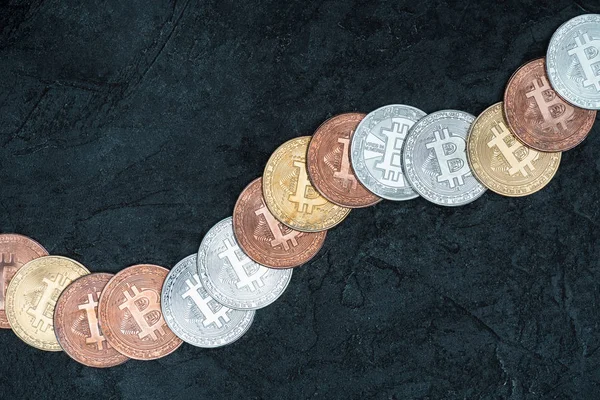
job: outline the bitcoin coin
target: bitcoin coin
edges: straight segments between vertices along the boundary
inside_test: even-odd
[[[401,153],[402,147],[409,130],[415,123],[426,115],[422,110],[409,106],[396,104],[382,107],[368,114],[359,124],[352,138],[351,149],[351,160],[352,166],[358,179],[368,190],[385,199],[398,201],[414,199],[419,195],[406,179],[402,166]]]
[[[489,189],[501,195],[514,197],[528,195],[541,189],[552,179],[558,168],[561,156],[560,152],[550,153],[537,151],[520,142],[510,130],[503,113],[503,104],[500,102],[488,108],[477,118],[473,124],[468,137],[468,160],[474,174]]]
[[[176,335],[186,342],[197,347],[210,348],[218,347],[233,343],[247,332],[254,318],[255,311],[247,310],[235,310],[222,305],[212,298],[204,288],[198,275],[197,262],[197,254],[185,258],[175,265],[167,277],[163,286],[161,297],[161,305],[166,323]]]
[[[263,193],[267,207],[274,216],[281,222],[293,229],[308,232],[316,232],[326,230],[340,223],[350,212],[349,208],[341,207],[327,200],[316,191],[309,180],[306,168],[306,157],[310,136],[294,138],[286,142],[273,153],[267,163],[263,176]]]
[[[546,59],[548,76],[553,89],[563,98],[570,103],[582,108],[596,110],[600,109],[600,15],[596,14],[579,15],[561,25],[551,38]]]
[[[350,146],[353,134],[360,121],[364,118],[366,114],[356,113],[345,113],[333,117],[324,122],[314,133],[309,144],[306,162],[310,181],[318,192],[331,202],[343,207],[356,208],[371,206],[382,200],[364,187],[357,179],[352,168],[350,158]]]
[[[572,148],[585,139],[592,127],[596,117],[596,111],[587,110],[571,105],[558,96],[549,84],[545,68],[545,58],[540,58],[527,63],[518,69],[508,82],[504,97],[504,109],[506,120],[511,131],[526,145],[540,151],[551,152],[564,151]]]
[[[48,255],[48,252],[37,242],[25,236],[17,234],[0,234],[0,328],[6,329],[10,329],[10,325],[6,316],[5,307],[6,290],[10,281],[19,268],[20,268],[26,263],[36,258]]]
[[[279,222],[271,213],[266,206],[262,193],[262,178],[257,178],[246,187],[239,196],[234,209],[233,222],[234,233],[239,246],[246,255],[257,263],[273,268],[286,268],[295,267],[307,262],[322,248],[326,235],[326,231],[316,232],[302,232],[294,230]]]
[[[53,314],[57,299],[64,289],[74,280],[90,273],[85,267],[76,261],[65,257],[57,256],[43,256],[30,261],[21,267],[12,278],[6,293],[6,314],[11,327],[17,336],[29,345],[45,351],[62,351],[55,335],[53,324]]]
[[[98,308],[100,326],[108,343],[120,353],[132,359],[145,360],[150,360],[164,357],[174,351],[183,343],[166,324],[162,314],[160,303],[160,293],[165,279],[168,273],[167,269],[156,265],[140,264],[123,269],[110,280],[101,293]]]
[[[424,198],[438,205],[451,206],[460,206],[471,202],[482,196],[485,191],[485,187],[475,179],[468,164],[466,156],[466,136],[475,117],[465,112],[453,110],[443,110],[428,115],[416,123],[411,129],[405,141],[402,154],[406,177],[415,190]]]
[[[74,360],[87,366],[101,368],[112,367],[123,363],[129,359],[117,351],[109,345],[100,328],[98,321],[98,303],[101,292],[113,275],[105,273],[93,273],[79,278],[74,281],[65,289],[57,300],[54,315],[54,328],[57,339],[63,350]]]
[[[197,263],[199,277],[203,286],[211,297],[227,307],[242,310],[253,310],[265,307],[273,302],[282,295],[289,283],[292,275],[292,269],[278,269],[268,268],[253,261],[240,249],[234,236],[232,218],[230,217],[221,221],[211,228],[202,241],[199,249]]]

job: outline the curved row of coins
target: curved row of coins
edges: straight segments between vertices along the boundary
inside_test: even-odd
[[[274,151],[261,177],[251,182],[240,194],[231,217],[219,222],[206,233],[196,254],[186,257],[170,270],[151,264],[132,265],[116,274],[92,273],[75,260],[50,254],[36,241],[17,234],[0,234],[1,328],[11,328],[24,342],[46,351],[65,351],[70,357],[88,366],[110,367],[132,359],[146,360],[160,358],[176,350],[184,342],[209,349],[234,342],[250,328],[256,311],[274,302],[284,292],[292,277],[292,268],[306,263],[322,248],[327,230],[340,223],[353,208],[372,206],[382,200],[404,201],[420,197],[442,206],[460,206],[478,199],[489,189],[504,196],[526,196],[548,185],[558,168],[562,153],[581,143],[592,128],[600,103],[600,15],[581,15],[562,25],[552,38],[546,57],[527,62],[510,77],[502,102],[490,106],[477,117],[460,110],[443,110],[428,114],[412,106],[397,104],[385,106],[367,114],[353,113],[340,114],[324,122],[312,136],[292,138]]]

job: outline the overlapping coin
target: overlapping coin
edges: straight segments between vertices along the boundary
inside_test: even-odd
[[[346,113],[337,115],[327,120],[315,131],[309,144],[306,162],[310,181],[318,192],[331,202],[344,207],[357,208],[370,206],[380,202],[381,198],[375,195],[365,188],[358,180],[351,166],[350,153],[350,147],[353,134],[358,125],[365,115],[360,113]]]
[[[203,286],[211,297],[227,307],[242,310],[254,310],[265,307],[273,302],[282,295],[289,283],[292,275],[292,269],[278,269],[268,268],[253,261],[240,249],[234,235],[231,216],[221,221],[211,228],[202,240],[198,254],[198,275]]]
[[[44,256],[28,262],[19,269],[12,279],[8,287],[6,295],[6,314],[11,327],[17,336],[29,345],[45,351],[61,351],[62,349],[55,336],[53,314],[57,299],[62,292],[72,281],[82,276],[89,274],[88,270],[78,262],[65,257],[57,256]]]
[[[402,154],[402,159],[407,179],[415,190],[424,198],[436,204],[447,206],[460,206],[471,202],[482,196],[486,189],[482,184],[475,179],[467,161],[466,151],[466,138],[471,125],[475,117],[463,111],[449,110],[443,110],[427,115],[416,123],[411,129],[405,141]]]
[[[58,299],[54,313],[54,328],[57,340],[64,351],[76,361],[87,366],[101,368],[112,367],[123,363],[129,359],[115,350],[106,340],[99,325],[98,318],[98,303],[102,290],[114,275],[105,273],[93,273],[81,277],[72,282],[62,293]]]
[[[486,187],[499,194],[513,197],[529,195],[539,190],[548,184],[557,171],[561,157],[561,152],[550,153],[537,151],[521,143],[509,129],[503,113],[503,104],[500,102],[486,109],[476,120],[473,124],[468,139],[468,160],[475,175]]]
[[[324,242],[326,235],[326,231],[314,232],[303,232],[297,231],[281,223],[274,217],[266,206],[262,193],[262,179],[258,178],[253,181],[242,191],[235,205],[233,216],[233,228],[237,242],[244,253],[254,261],[265,266],[273,268],[287,268],[294,267],[304,264],[317,254]]]
[[[551,38],[546,57],[548,75],[553,89],[563,98],[570,103],[582,108],[596,110],[600,109],[600,14],[587,14],[578,16],[561,25]]]
[[[214,300],[203,287],[197,272],[197,254],[185,258],[175,265],[165,280],[161,296],[161,303],[164,317],[167,324],[176,335],[189,344],[200,347],[210,348],[223,346],[232,343],[245,334],[251,325],[256,311],[246,310],[237,310],[226,307]]]
[[[275,150],[268,161],[263,174],[263,193],[267,207],[278,220],[293,229],[308,232],[316,232],[326,230],[340,223],[350,212],[349,208],[341,207],[329,201],[315,190],[309,179],[306,168],[306,155],[311,136],[294,138],[286,142]]]
[[[596,111],[587,110],[571,105],[558,96],[549,84],[545,68],[545,59],[541,58],[529,62],[518,69],[508,82],[504,97],[504,112],[510,130],[526,145],[540,151],[553,152],[569,150],[584,140],[593,126],[596,116]]]
[[[98,308],[100,326],[108,343],[119,352],[132,359],[149,360],[160,358],[169,354],[176,350],[183,343],[166,324],[162,314],[160,302],[160,294],[165,279],[168,273],[167,269],[156,265],[140,264],[123,269],[112,278],[105,287],[101,294]]]
[[[5,303],[7,287],[15,273],[26,263],[36,258],[48,255],[48,252],[37,242],[25,236],[17,234],[0,234],[0,328],[6,329],[10,329],[10,325],[6,316],[5,307]]]
[[[426,115],[422,110],[406,105],[395,104],[382,107],[368,114],[359,124],[352,138],[351,153],[351,162],[358,180],[370,191],[383,198],[396,201],[412,199],[419,196],[406,179],[402,166],[402,157],[401,152],[404,141],[410,129],[415,123]]]

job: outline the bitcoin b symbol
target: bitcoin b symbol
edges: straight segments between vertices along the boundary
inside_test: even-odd
[[[223,328],[223,322],[226,323],[230,321],[228,314],[231,310],[223,305],[215,314],[210,307],[209,303],[212,299],[210,296],[202,297],[198,289],[203,288],[198,274],[194,274],[192,278],[196,281],[194,283],[189,279],[186,280],[186,284],[189,289],[181,295],[184,300],[189,297],[200,310],[204,317],[203,323],[204,327],[207,327],[213,323],[217,328]]]
[[[10,278],[13,276],[17,269],[14,254],[6,254],[2,253],[0,260],[0,310],[5,310],[5,299],[6,291]]]
[[[567,129],[567,123],[573,116],[575,109],[561,100],[551,88],[545,76],[533,80],[532,84],[534,89],[526,93],[527,98],[533,98],[541,113],[543,118],[542,129],[550,128],[555,133],[560,133],[560,128]]]
[[[520,171],[523,177],[527,177],[528,173],[525,167],[529,168],[530,173],[535,169],[532,162],[537,158],[538,154],[535,150],[527,148],[515,139],[511,135],[504,123],[500,122],[497,126],[492,128],[492,131],[494,138],[486,144],[491,148],[495,146],[498,148],[509,165],[509,173],[511,176]],[[514,142],[509,146],[504,139],[512,140]]]
[[[347,189],[350,185],[352,189],[357,189],[357,181],[355,176],[350,172],[349,153],[348,155],[349,143],[349,138],[338,138],[337,142],[343,144],[343,153],[341,159],[340,171],[334,171],[334,177],[342,180],[342,184],[343,188]]]
[[[87,302],[78,306],[78,310],[85,310],[88,324],[90,332],[90,337],[86,337],[86,344],[96,344],[97,350],[103,350],[103,342],[105,341],[105,337],[101,333],[99,327],[97,316],[97,310],[98,302],[94,300],[92,293],[87,293]],[[100,295],[99,292],[95,292],[98,299]]]
[[[262,278],[268,271],[267,267],[259,266],[258,270],[253,275],[248,275],[244,266],[252,261],[243,253],[240,259],[237,252],[239,248],[238,244],[232,245],[229,239],[225,239],[223,243],[227,249],[217,255],[221,259],[227,258],[238,278],[236,285],[238,289],[245,287],[247,287],[251,292],[265,285]]]
[[[585,75],[585,79],[583,83],[584,87],[594,86],[597,91],[600,91],[600,77],[597,73],[599,69],[597,64],[600,63],[600,40],[596,39],[590,39],[590,38],[587,32],[582,35],[575,37],[576,47],[568,51],[569,56],[576,55],[580,65]]]
[[[32,317],[31,325],[43,333],[53,326],[53,311],[56,304],[57,292],[61,291],[72,281],[61,274],[57,274],[53,281],[45,277],[41,281],[46,285],[38,302],[35,307],[30,307],[26,313]]]
[[[408,131],[408,127],[407,125],[394,122],[390,130],[383,128],[379,132],[386,137],[386,141],[383,160],[379,161],[375,164],[375,168],[383,171],[382,180],[401,184],[403,186],[405,185],[401,165],[401,156],[400,152],[402,143]]]
[[[131,314],[140,329],[138,336],[141,340],[149,336],[153,341],[158,339],[157,333],[165,335],[163,325],[165,324],[160,307],[159,296],[152,290],[143,290],[141,293],[136,286],[132,284],[131,289],[133,296],[127,290],[123,292],[126,299],[123,303],[118,306],[120,310],[127,308]]]
[[[313,207],[317,207],[326,204],[326,200],[320,196],[312,198],[307,197],[308,191],[314,192],[314,189],[310,183],[306,171],[305,162],[299,161],[293,161],[293,165],[299,169],[299,174],[294,195],[290,194],[288,198],[291,202],[297,203],[297,210],[300,212],[312,213]]]
[[[449,185],[451,189],[458,185],[464,185],[464,176],[471,174],[465,158],[466,156],[465,150],[466,144],[464,139],[458,136],[451,135],[447,128],[443,128],[441,132],[436,130],[434,133],[434,141],[426,144],[426,149],[433,149],[440,169],[440,174],[436,177],[439,183],[446,181]]]
[[[290,248],[290,243],[292,247],[298,246],[297,238],[300,234],[300,232],[293,230],[284,235],[281,230],[280,224],[273,216],[263,203],[262,207],[255,211],[256,216],[262,215],[265,219],[266,222],[273,237],[270,241],[271,247],[275,247],[281,245],[287,252]]]

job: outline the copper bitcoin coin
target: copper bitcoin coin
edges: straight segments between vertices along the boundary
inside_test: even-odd
[[[321,249],[326,236],[326,231],[310,233],[297,231],[279,222],[271,213],[266,206],[262,192],[262,179],[258,178],[253,181],[242,191],[235,205],[233,216],[233,227],[235,236],[241,249],[254,261],[265,266],[273,268],[286,268],[295,267],[307,262]]]
[[[128,358],[116,351],[113,347],[109,345],[100,328],[98,321],[98,302],[102,290],[114,275],[105,273],[94,273],[79,278],[71,283],[62,293],[56,303],[54,314],[54,329],[59,344],[68,355],[76,361],[87,366],[101,368],[116,366],[125,362]]]
[[[309,178],[317,191],[331,202],[344,207],[357,208],[371,206],[383,200],[369,191],[358,181],[351,166],[350,153],[350,146],[355,129],[366,114],[358,113],[345,113],[333,117],[324,122],[315,132],[309,144],[306,160]]]
[[[5,307],[5,297],[8,284],[19,268],[33,259],[48,255],[48,252],[37,242],[25,236],[17,234],[0,234],[0,328],[6,329],[10,329],[10,325],[6,316]]]
[[[142,264],[126,268],[115,275],[107,284],[101,294],[99,304],[99,320],[102,331],[109,344],[119,352],[132,359],[149,360],[160,358],[174,352],[183,342],[168,328],[163,317],[160,303],[161,291],[165,279],[169,271],[161,266]]]
[[[537,150],[547,152],[557,152],[571,149],[583,141],[589,133],[596,118],[596,111],[582,109],[566,102],[553,90],[549,82],[545,67],[545,59],[541,58],[529,62],[521,67],[513,74],[506,87],[504,98],[504,112],[510,129],[523,143]]]

